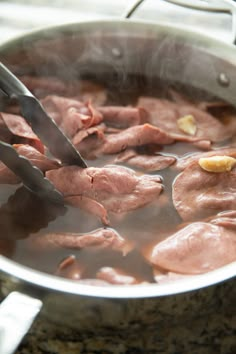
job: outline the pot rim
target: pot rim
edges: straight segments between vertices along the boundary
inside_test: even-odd
[[[31,286],[63,293],[84,296],[107,298],[143,298],[173,295],[195,290],[210,286],[234,277],[236,274],[236,261],[226,265],[218,269],[199,275],[189,276],[184,279],[167,283],[159,284],[125,285],[97,286],[77,283],[74,281],[47,274],[22,265],[12,260],[0,255],[0,271],[12,277],[15,281],[20,280]],[[163,32],[174,37],[181,38],[191,43],[194,38],[192,45],[197,45],[200,49],[204,48],[204,50],[235,64],[235,47],[231,44],[220,41],[213,38],[194,31],[187,30],[183,27],[168,24],[149,22],[142,20],[105,19],[95,20],[52,26],[48,26],[21,34],[0,44],[0,52],[12,49],[22,41],[45,38],[50,39],[55,33],[68,34],[72,33],[76,30],[81,33],[85,33],[89,30],[104,28],[118,29],[122,23],[122,31],[130,27],[140,30],[151,30],[156,33]]]
[[[42,288],[45,290],[53,291],[75,295],[104,298],[117,298],[121,299],[130,298],[143,298],[158,297],[178,294],[196,290],[210,286],[224,281],[228,279],[233,278],[236,274],[236,261],[217,269],[204,274],[189,276],[184,279],[161,284],[156,283],[131,285],[113,285],[103,286],[82,284],[77,282],[38,271],[22,265],[3,256],[0,256],[0,270],[7,274],[34,286]]]

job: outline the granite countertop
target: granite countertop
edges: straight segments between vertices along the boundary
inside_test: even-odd
[[[173,321],[173,325],[166,323],[164,317],[160,318],[159,325],[152,323],[149,325],[141,325],[134,323],[123,329],[109,329],[101,331],[99,328],[88,330],[82,330],[78,331],[63,327],[54,325],[40,315],[23,341],[16,354],[77,354],[81,353],[92,354],[98,353],[121,354],[129,353],[136,354],[140,353],[183,354],[236,354],[236,308],[235,304],[236,294],[236,279],[231,279],[214,287],[213,292],[211,287],[201,290],[206,296],[205,304],[200,311],[194,311],[194,300],[192,310],[190,306],[185,312],[185,316],[179,322]],[[212,302],[207,301],[207,295],[211,292]],[[158,316],[166,316],[161,311]]]

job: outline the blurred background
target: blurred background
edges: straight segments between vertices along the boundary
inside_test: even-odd
[[[133,0],[121,0],[117,1],[111,0],[60,0],[9,0],[8,1],[0,0],[0,40],[1,42],[32,29],[50,25],[93,19],[104,17],[119,17],[133,2]]]
[[[4,42],[13,37],[31,30],[51,25],[98,19],[102,17],[105,18],[119,18],[124,17],[138,0],[50,0],[0,0],[0,42]],[[188,7],[183,7],[165,0],[144,0],[141,5],[136,8],[132,17],[136,19],[147,19],[155,22],[160,21],[166,24],[178,24],[182,26],[184,17],[184,25],[191,30],[199,31],[225,41],[232,42],[236,39],[235,28],[236,22],[232,15],[231,11],[223,10],[221,6],[228,8],[228,3],[221,0],[184,0]],[[218,8],[220,7],[222,11],[202,11],[194,7],[191,8],[191,4],[198,4],[203,7],[213,4]],[[236,10],[233,16],[236,17]]]

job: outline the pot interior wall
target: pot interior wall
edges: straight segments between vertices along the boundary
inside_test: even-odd
[[[109,23],[101,23],[83,24],[75,26],[60,27],[53,30],[44,31],[23,37],[2,47],[0,51],[1,60],[17,74],[30,74],[42,76],[56,76],[70,82],[77,78],[92,78],[106,84],[106,86],[123,92],[131,91],[137,87],[152,88],[161,82],[161,87],[165,90],[170,84],[185,87],[190,96],[203,95],[206,100],[206,92],[209,97],[217,96],[235,105],[234,92],[234,83],[236,82],[235,67],[230,61],[215,54],[211,47],[215,47],[210,39],[201,40],[193,34],[185,36],[184,32],[175,32],[171,29],[151,25],[122,22],[113,24]]]

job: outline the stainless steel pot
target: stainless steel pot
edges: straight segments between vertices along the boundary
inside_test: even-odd
[[[151,84],[154,76],[166,82],[174,82],[180,85],[187,85],[224,99],[236,106],[236,49],[232,42],[235,38],[235,5],[230,1],[210,2],[196,1],[194,10],[188,1],[188,7],[182,7],[184,1],[159,1],[159,6],[163,5],[162,12],[166,5],[178,6],[178,10],[190,11],[190,15],[200,10],[206,16],[205,10],[209,16],[213,14],[231,19],[232,28],[223,28],[221,40],[213,38],[214,30],[209,37],[190,29],[191,21],[185,26],[181,24],[173,25],[164,21],[155,22],[145,19],[140,20],[141,14],[149,13],[153,17],[154,11],[161,12],[161,7],[152,10],[153,1],[137,2],[126,12],[136,20],[110,20],[79,23],[43,29],[12,40],[0,46],[0,57],[3,62],[17,72],[33,72],[39,74],[52,73],[64,77],[92,73],[100,77],[106,77],[115,72],[120,87],[125,87],[127,73],[142,74],[149,78]],[[174,283],[159,285],[94,287],[59,278],[30,269],[0,255],[0,265],[1,291],[6,298],[2,303],[0,309],[0,354],[8,354],[13,352],[41,309],[44,316],[52,321],[81,330],[95,327],[96,331],[111,328],[124,328],[134,322],[145,324],[151,323],[160,324],[182,320],[189,308],[194,305],[194,311],[208,311],[208,305],[214,300],[217,284],[235,276],[236,272],[236,262],[211,272]],[[217,28],[217,33],[221,32],[219,27],[210,27]],[[206,292],[203,288],[211,286]],[[165,319],[159,314],[165,313]]]

